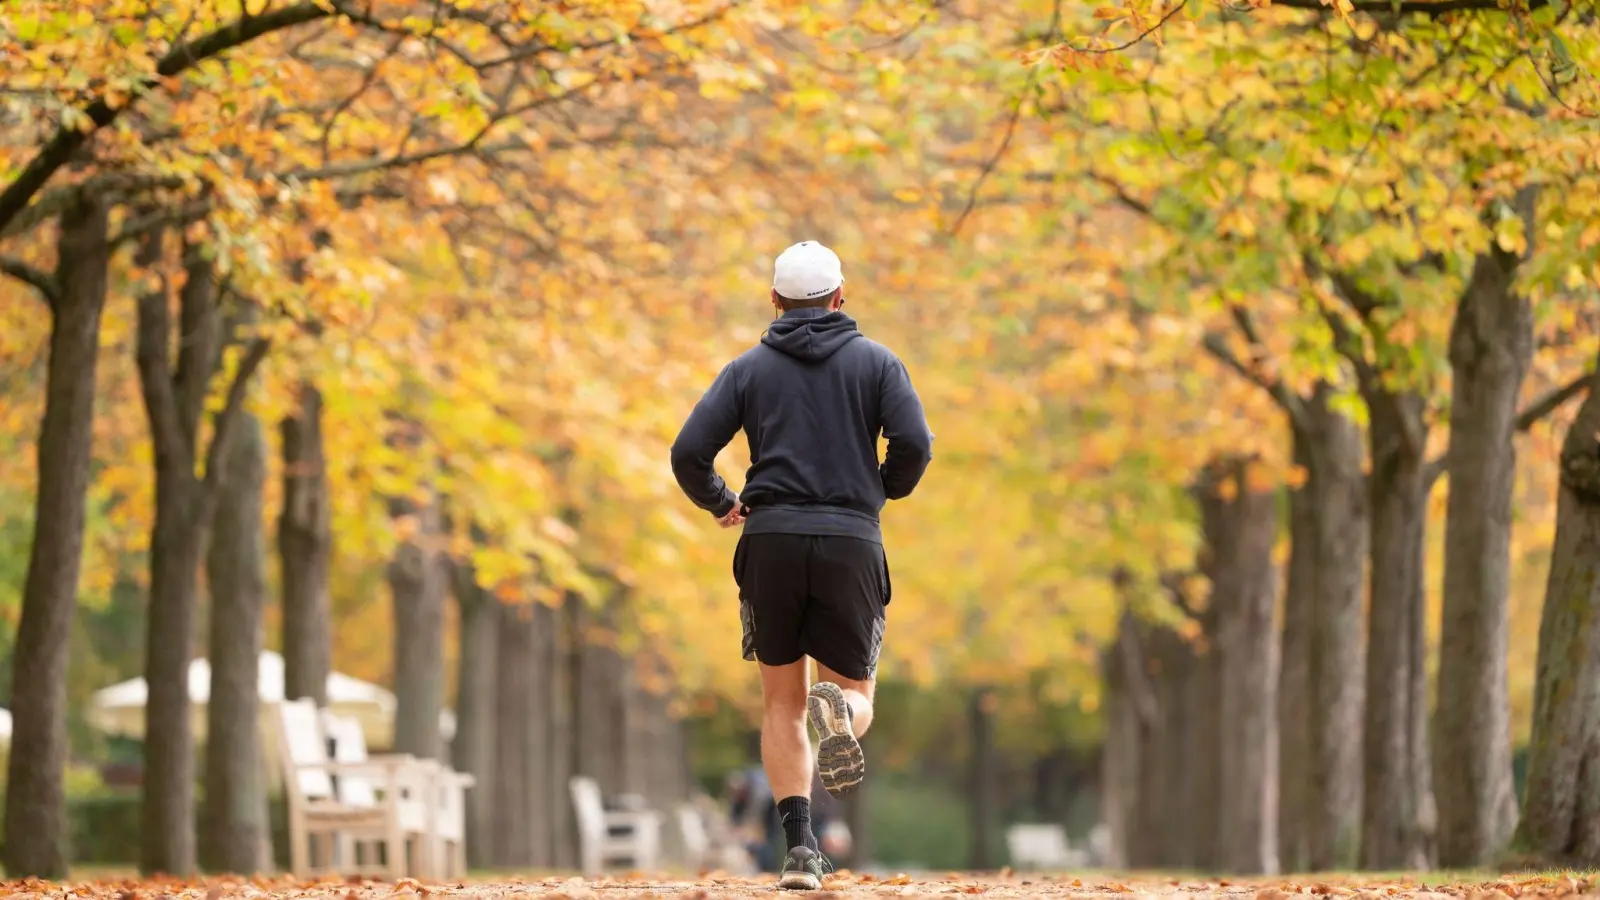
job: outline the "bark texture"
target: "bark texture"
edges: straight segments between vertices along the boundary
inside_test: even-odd
[[[1361,863],[1364,868],[1382,870],[1430,868],[1434,818],[1427,736],[1423,569],[1427,484],[1424,450],[1426,433],[1423,397],[1411,390],[1393,392],[1371,381],[1364,388],[1369,409],[1372,474],[1369,482],[1371,590],[1364,748],[1363,825]]]
[[[1107,821],[1112,830],[1113,855],[1122,865],[1138,868],[1191,868],[1199,833],[1214,829],[1219,816],[1215,807],[1197,808],[1194,804],[1194,781],[1213,776],[1206,761],[1216,759],[1196,744],[1193,726],[1204,717],[1216,718],[1214,696],[1201,717],[1190,708],[1197,695],[1191,683],[1203,666],[1193,644],[1167,626],[1141,620],[1128,593],[1128,579],[1117,578],[1128,604],[1121,618],[1116,641],[1107,660],[1111,690],[1107,709],[1108,733],[1105,749]]]
[[[1440,864],[1454,869],[1489,865],[1506,846],[1515,828],[1517,814],[1512,775],[1507,662],[1512,513],[1515,479],[1518,397],[1534,351],[1532,307],[1513,285],[1521,258],[1496,247],[1477,256],[1469,283],[1459,300],[1449,346],[1453,383],[1448,458],[1449,492],[1445,531],[1445,567],[1436,736],[1450,751],[1437,757]],[[1534,194],[1530,188],[1520,196],[1524,224],[1532,234]]]
[[[165,286],[139,298],[137,357],[142,392],[155,450],[156,511],[150,550],[150,604],[146,651],[146,678],[149,688],[145,722],[141,870],[146,873],[189,874],[195,867],[194,757],[187,676],[195,630],[197,577],[203,536],[210,523],[220,487],[226,484],[230,443],[242,412],[246,389],[268,346],[261,338],[251,342],[233,376],[223,408],[216,414],[202,476],[196,476],[199,428],[214,374],[219,370],[226,331],[211,265],[197,247],[186,247],[184,259],[185,282],[180,292],[178,329],[175,333]],[[140,252],[140,264],[149,268],[160,260],[160,234],[147,238]],[[179,350],[175,369],[169,360],[174,342]]]
[[[451,749],[452,767],[475,777],[475,786],[467,793],[467,847],[469,867],[482,869],[491,865],[494,828],[493,812],[499,792],[495,782],[495,740],[499,721],[497,711],[498,649],[501,612],[498,599],[476,582],[474,570],[465,564],[455,567],[454,589],[459,610],[460,632],[456,711],[456,730]]]
[[[1314,871],[1353,867],[1358,856],[1362,783],[1362,735],[1365,705],[1364,580],[1368,544],[1366,481],[1363,471],[1364,450],[1360,428],[1329,405],[1333,391],[1327,384],[1319,384],[1303,404],[1304,420],[1295,439],[1305,447],[1310,461],[1306,490],[1315,515],[1308,541],[1313,549],[1313,602],[1307,646],[1308,660],[1307,779],[1304,790],[1306,867]]]
[[[556,664],[554,611],[541,604],[501,609],[498,636],[499,681],[496,694],[495,782],[498,794],[493,809],[495,838],[493,850],[496,865],[551,867],[556,855],[556,817],[551,810],[564,808],[551,796],[559,745],[551,729],[553,688],[552,672]]]
[[[56,274],[57,296],[51,304],[51,333],[44,408],[37,449],[38,472],[33,541],[25,583],[12,670],[13,736],[9,754],[5,799],[3,863],[8,877],[64,878],[68,870],[65,849],[66,815],[63,773],[67,757],[67,660],[81,567],[87,491],[91,470],[94,406],[100,321],[105,302],[109,259],[107,210],[88,195],[62,215]]]
[[[1550,862],[1593,867],[1600,864],[1600,396],[1591,390],[1580,408],[1562,446],[1556,532],[1540,628],[1533,718],[1528,753],[1525,800],[1516,846]]]
[[[1211,466],[1196,491],[1206,543],[1201,569],[1212,584],[1208,614],[1214,623],[1213,652],[1215,689],[1220,700],[1215,728],[1217,825],[1214,862],[1225,871],[1242,874],[1269,874],[1277,872],[1277,731],[1275,690],[1278,676],[1278,642],[1274,626],[1277,586],[1272,556],[1278,525],[1275,494],[1256,483],[1251,460],[1230,460]]]
[[[302,382],[297,412],[281,422],[283,466],[283,506],[277,527],[282,597],[282,642],[285,665],[285,695],[287,699],[311,698],[320,706],[326,705],[326,681],[331,668],[331,605],[328,582],[332,548],[330,505],[323,443],[321,395],[312,383]]]
[[[436,502],[419,508],[403,502],[393,504],[395,516],[415,515],[418,525],[415,536],[400,545],[387,570],[393,599],[394,619],[393,683],[396,700],[394,751],[429,759],[442,759],[444,747],[439,723],[443,705],[444,665],[444,607],[448,585],[444,563],[439,554],[440,520]]]
[[[262,619],[266,593],[262,501],[266,447],[261,425],[253,416],[243,415],[231,449],[230,476],[223,490],[213,523],[207,558],[207,571],[211,602],[209,653],[211,684],[208,704],[203,827],[200,849],[203,866],[212,871],[252,874],[269,864],[270,833],[259,713],[259,660],[262,647]]]
[[[1278,857],[1284,872],[1304,871],[1309,863],[1308,836],[1310,828],[1311,712],[1309,647],[1315,612],[1317,510],[1313,504],[1309,482],[1289,491],[1290,554],[1284,594],[1280,668],[1277,698],[1279,728]],[[1303,434],[1296,429],[1293,452],[1296,463],[1309,473],[1313,462]]]

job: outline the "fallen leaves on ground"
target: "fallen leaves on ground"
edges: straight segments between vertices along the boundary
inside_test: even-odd
[[[432,883],[410,878],[391,881],[354,877],[307,881],[289,878],[121,879],[59,883],[30,879],[0,883],[0,897],[48,900],[392,900],[447,900],[714,900],[776,895],[774,876],[742,877],[719,871],[686,878],[652,877],[637,873],[591,880],[569,876],[504,878]],[[1357,900],[1527,900],[1596,894],[1595,878],[1568,873],[1448,883],[1437,877],[1311,879],[1306,881],[1129,879],[1026,873],[954,873],[919,877],[903,873],[885,877],[840,871],[828,877],[823,891],[803,900],[846,900],[980,894],[987,900],[1042,897],[1115,898],[1138,896],[1185,898],[1225,897],[1240,900],[1288,900],[1347,897]]]

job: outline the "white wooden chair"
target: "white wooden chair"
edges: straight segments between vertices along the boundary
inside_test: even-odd
[[[659,857],[662,818],[659,812],[647,809],[627,810],[605,810],[599,785],[591,778],[580,776],[571,779],[570,785],[578,833],[580,862],[583,874],[591,878],[600,875],[607,864],[627,860],[636,870],[651,871],[656,869]]]
[[[1056,824],[1016,824],[1007,829],[1006,837],[1012,864],[1016,869],[1049,870],[1058,870],[1066,868],[1072,863],[1074,857],[1063,826]]]
[[[291,870],[296,877],[305,878],[320,874],[371,874],[397,878],[405,875],[405,831],[400,807],[401,783],[407,776],[404,761],[338,762],[330,759],[327,740],[318,710],[309,699],[278,703],[279,757],[284,768],[284,788],[287,796]],[[381,861],[362,866],[356,859],[339,860],[334,852],[336,844],[345,839],[374,844],[383,852]],[[364,783],[372,790],[371,802],[348,803],[345,798],[365,800],[358,785]],[[314,843],[322,845],[321,862],[313,860]],[[333,777],[339,776],[342,787],[336,795]]]
[[[391,774],[394,791],[392,806],[399,821],[398,827],[403,840],[402,859],[408,860],[403,874],[427,877],[433,875],[431,830],[433,811],[430,807],[435,764],[407,754],[369,756],[365,740],[365,733],[359,721],[322,711],[322,718],[326,734],[332,745],[334,763],[359,768],[378,766]],[[380,795],[371,778],[358,774],[335,776],[336,797],[342,804],[355,808],[371,807],[380,804]],[[352,834],[342,834],[338,842],[341,865],[347,861],[360,865],[360,852],[368,842]]]
[[[676,818],[685,853],[684,863],[691,872],[719,870],[738,876],[755,874],[755,863],[749,852],[735,836],[726,816],[709,797],[702,795],[689,802],[678,805]]]
[[[433,790],[434,828],[432,846],[432,871],[435,877],[455,879],[464,877],[467,873],[466,850],[466,821],[465,792],[475,785],[475,779],[470,774],[458,772],[441,765],[436,769]]]

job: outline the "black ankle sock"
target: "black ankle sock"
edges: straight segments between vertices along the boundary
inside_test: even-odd
[[[818,843],[811,826],[809,797],[793,796],[777,801],[777,808],[789,848],[804,846],[814,851],[818,850]]]

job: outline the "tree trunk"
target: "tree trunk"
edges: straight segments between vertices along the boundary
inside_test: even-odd
[[[497,796],[493,806],[494,840],[491,853],[495,867],[524,867],[534,865],[533,819],[543,812],[536,808],[536,782],[541,774],[534,763],[535,728],[531,714],[536,690],[535,624],[530,606],[502,607],[498,612],[498,677],[495,722],[494,783]]]
[[[576,773],[594,778],[609,796],[627,790],[624,698],[629,676],[613,646],[614,636],[604,616],[587,607],[582,599],[570,598],[568,603],[572,610],[578,640],[579,670],[572,688],[576,698],[573,713],[577,746]]]
[[[44,410],[37,447],[38,473],[33,539],[14,654],[11,691],[13,726],[5,794],[4,865],[8,877],[62,878],[67,874],[64,771],[67,755],[67,662],[71,626],[75,615],[92,456],[93,420],[100,320],[105,301],[109,256],[106,207],[88,195],[62,215],[56,276],[59,298],[51,305],[52,325]]]
[[[242,418],[232,448],[231,476],[222,493],[214,519],[207,563],[211,601],[210,650],[211,687],[208,705],[202,852],[203,864],[212,871],[251,874],[266,868],[270,840],[259,719],[259,660],[262,647],[262,618],[265,596],[265,553],[262,529],[262,489],[265,476],[265,443],[259,421],[248,415]]]
[[[1359,852],[1363,776],[1361,738],[1365,708],[1364,581],[1368,543],[1363,439],[1358,425],[1329,406],[1333,390],[1321,382],[1304,404],[1309,432],[1302,438],[1311,460],[1306,487],[1315,516],[1312,536],[1314,584],[1310,634],[1307,642],[1308,662],[1307,779],[1305,793],[1307,866],[1315,872],[1354,866]]]
[[[542,603],[534,603],[530,610],[532,622],[531,690],[524,713],[528,728],[526,759],[529,770],[530,795],[532,806],[530,835],[535,866],[549,868],[554,865],[557,837],[552,809],[560,808],[552,791],[558,754],[551,725],[556,686],[553,676],[559,665],[556,611]]]
[[[137,357],[141,388],[155,451],[156,510],[150,549],[150,606],[146,656],[147,699],[143,786],[141,871],[187,875],[195,868],[194,769],[188,677],[196,614],[196,586],[201,546],[221,489],[227,486],[231,436],[238,427],[247,388],[269,345],[262,339],[252,341],[229,385],[226,403],[215,416],[203,479],[196,476],[199,428],[215,372],[220,368],[225,332],[212,265],[198,247],[188,246],[184,253],[185,281],[181,293],[177,367],[168,364],[174,335],[165,285],[139,299]],[[140,251],[139,265],[149,268],[160,260],[161,236],[147,237]]]
[[[1380,388],[1368,392],[1372,475],[1369,481],[1371,588],[1364,765],[1362,866],[1374,870],[1424,869],[1430,865],[1428,849],[1432,801],[1426,739],[1426,678],[1424,652],[1423,560],[1427,486],[1423,451],[1426,433],[1423,399],[1415,392],[1392,393]]]
[[[1562,448],[1556,532],[1541,622],[1532,726],[1528,753],[1525,801],[1516,845],[1551,862],[1589,867],[1600,866],[1600,764],[1600,394],[1591,389],[1568,432]]]
[[[188,677],[195,626],[197,577],[204,528],[204,486],[195,473],[196,431],[220,344],[220,322],[215,306],[215,286],[210,267],[191,247],[186,254],[186,281],[181,291],[180,358],[176,372],[167,365],[172,329],[165,286],[139,299],[138,367],[155,450],[155,520],[150,549],[150,593],[146,656],[147,699],[144,747],[141,872],[187,876],[195,867],[194,757]],[[159,261],[159,234],[140,251],[146,267]]]
[[[550,755],[548,814],[551,820],[553,864],[560,869],[571,869],[579,865],[575,816],[572,807],[570,779],[576,771],[575,744],[574,690],[573,685],[575,659],[569,607],[578,601],[569,596],[561,608],[549,610],[548,623],[552,636],[553,657],[550,662],[550,698],[548,743]]]
[[[460,612],[460,626],[455,733],[451,755],[453,767],[476,778],[474,788],[467,793],[466,828],[469,866],[482,869],[490,865],[495,805],[500,795],[495,783],[495,742],[498,720],[496,689],[498,672],[497,650],[502,617],[497,599],[477,583],[471,566],[456,566],[455,594]]]
[[[1286,581],[1279,681],[1277,699],[1279,724],[1278,855],[1283,872],[1303,872],[1310,861],[1307,846],[1311,820],[1310,798],[1310,642],[1315,612],[1317,510],[1313,501],[1308,477],[1313,463],[1306,439],[1296,428],[1293,453],[1296,464],[1307,472],[1307,482],[1290,490],[1289,501],[1291,550]]]
[[[1206,545],[1201,569],[1213,584],[1208,612],[1214,623],[1213,655],[1219,705],[1212,707],[1218,709],[1215,746],[1219,767],[1215,864],[1226,871],[1242,874],[1271,874],[1277,871],[1277,732],[1275,692],[1278,650],[1273,620],[1277,591],[1272,555],[1277,536],[1276,496],[1253,485],[1252,460],[1225,460],[1209,468],[1197,490]]]
[[[408,504],[397,504],[397,515],[416,514],[419,524],[416,536],[399,547],[387,570],[394,603],[394,681],[396,701],[394,751],[429,759],[443,759],[443,742],[439,724],[443,705],[444,664],[443,659],[444,630],[445,571],[437,551],[440,527],[437,503],[431,503],[420,509],[410,509]]]
[[[969,729],[970,739],[969,778],[970,848],[968,866],[977,870],[993,870],[998,797],[996,778],[997,761],[994,754],[993,709],[996,699],[992,691],[986,688],[979,688],[972,691],[969,703]]]
[[[327,705],[326,684],[331,667],[331,604],[329,592],[329,570],[332,549],[329,499],[322,433],[322,404],[320,392],[309,382],[301,382],[299,410],[281,422],[283,465],[283,506],[278,525],[282,602],[282,643],[285,662],[285,699],[311,698],[319,707]]]
[[[1121,646],[1130,639],[1135,625],[1131,612],[1124,611],[1119,620],[1116,641],[1107,655],[1103,666],[1105,735],[1101,749],[1101,820],[1105,823],[1110,839],[1109,855],[1098,864],[1107,869],[1123,869],[1130,865],[1130,846],[1137,838],[1133,826],[1138,805],[1140,734],[1140,710],[1135,681],[1139,673],[1130,673]],[[1146,701],[1146,716],[1154,714],[1154,697]]]
[[[1453,387],[1448,457],[1449,489],[1445,537],[1444,588],[1436,736],[1450,751],[1437,757],[1440,865],[1453,868],[1473,868],[1491,863],[1508,842],[1517,822],[1511,760],[1508,672],[1510,549],[1516,456],[1515,443],[1520,389],[1533,355],[1533,316],[1530,302],[1513,290],[1520,259],[1496,248],[1478,255],[1468,287],[1460,298],[1450,340]],[[1532,191],[1528,191],[1525,223],[1532,224]]]

